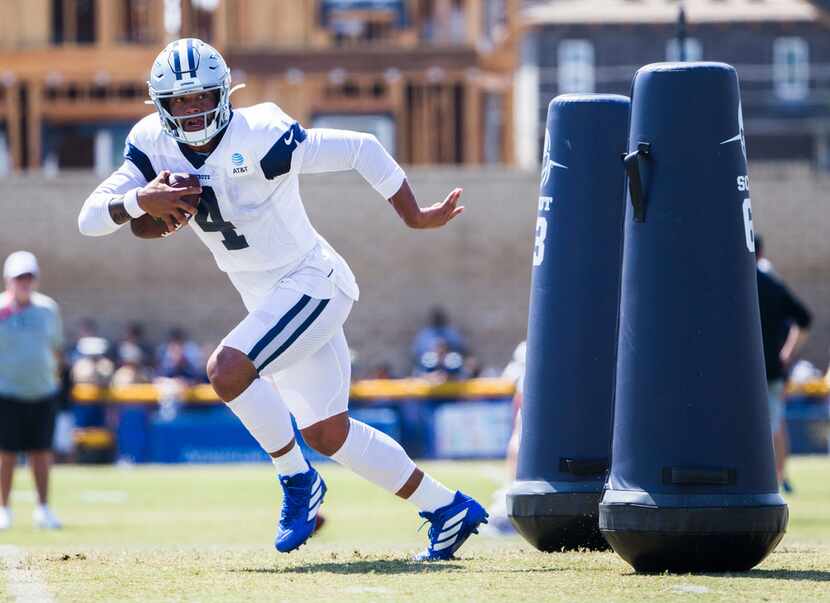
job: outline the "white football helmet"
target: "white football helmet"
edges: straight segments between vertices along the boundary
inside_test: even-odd
[[[186,145],[203,146],[225,128],[230,118],[231,76],[225,61],[218,51],[203,41],[193,38],[185,38],[169,43],[156,58],[151,69],[148,83],[150,99],[158,111],[164,131],[174,139]],[[218,101],[216,107],[206,112],[177,117],[170,113],[165,101],[174,97],[212,90],[218,90]],[[188,132],[183,127],[184,121],[204,115],[205,127],[199,130]]]

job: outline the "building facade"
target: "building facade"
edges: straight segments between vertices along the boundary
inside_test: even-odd
[[[145,105],[147,72],[156,54],[167,41],[184,36],[201,37],[223,52],[231,68],[234,82],[247,84],[232,97],[238,106],[273,100],[307,126],[344,127],[373,132],[401,162],[413,164],[470,164],[513,161],[512,78],[519,31],[519,0],[4,0],[0,5],[0,170],[90,168],[105,174],[119,161],[122,142],[132,123],[152,110]]]
[[[647,63],[681,60],[678,26],[679,6],[684,5],[686,17],[684,52],[686,60],[724,61],[736,67],[740,81],[749,160],[801,160],[830,170],[830,15],[828,3],[803,0],[689,0],[682,2],[662,0],[558,0],[551,2],[527,2],[524,14],[526,29],[517,76],[516,104],[533,107],[532,117],[516,118],[521,139],[529,142],[517,151],[520,164],[529,166],[538,160],[548,102],[557,94],[569,92],[595,92],[629,94],[632,78],[638,68]]]

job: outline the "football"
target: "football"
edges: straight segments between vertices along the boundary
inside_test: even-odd
[[[180,223],[174,231],[168,232],[164,222],[148,214],[146,214],[138,218],[131,219],[130,223],[131,231],[136,237],[144,239],[154,239],[169,236],[185,225]],[[194,175],[182,173],[172,173],[169,179],[168,184],[173,187],[180,187],[199,186],[198,178]],[[190,214],[188,219],[192,218],[200,200],[200,195],[188,195],[181,198],[181,200],[191,205],[194,209]]]

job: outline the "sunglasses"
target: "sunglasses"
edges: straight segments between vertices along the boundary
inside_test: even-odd
[[[22,281],[32,281],[36,279],[36,275],[32,273],[25,273],[12,278],[14,279],[11,280]]]

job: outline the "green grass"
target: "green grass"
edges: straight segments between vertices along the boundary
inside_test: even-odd
[[[790,500],[790,528],[781,547],[755,570],[740,575],[639,576],[613,553],[540,553],[518,538],[498,539],[475,537],[459,552],[459,560],[441,564],[419,564],[409,560],[412,553],[423,547],[427,531],[418,532],[419,518],[411,507],[333,465],[321,466],[330,489],[324,509],[329,523],[307,546],[290,555],[278,555],[271,547],[279,497],[270,466],[203,466],[119,468],[58,467],[54,474],[53,501],[67,527],[58,533],[31,529],[32,487],[28,474],[19,472],[15,486],[16,527],[0,536],[0,544],[13,544],[25,549],[26,566],[38,571],[57,601],[354,601],[422,600],[463,601],[724,601],[747,600],[792,601],[830,601],[830,459],[803,458],[793,461],[790,472],[798,491]],[[492,463],[430,463],[426,468],[439,478],[487,501],[498,483],[500,465]],[[0,601],[9,600],[5,571],[0,571]]]

